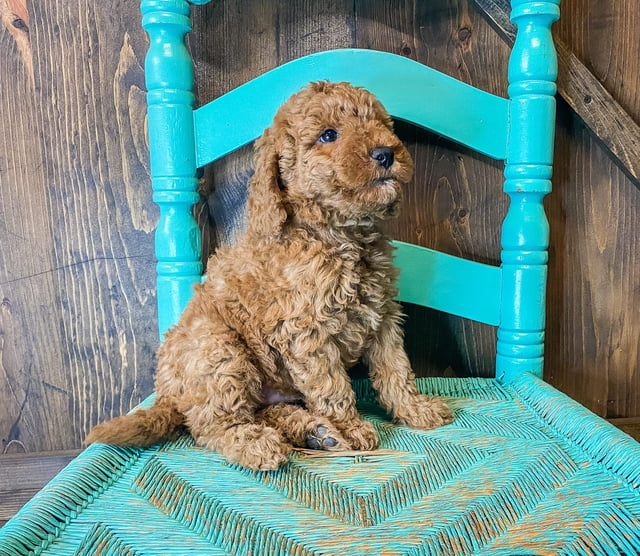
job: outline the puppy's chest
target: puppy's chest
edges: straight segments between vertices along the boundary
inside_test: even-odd
[[[378,329],[385,311],[385,307],[392,294],[394,278],[390,259],[378,252],[364,252],[355,260],[351,259],[344,262],[339,275],[335,295],[335,308],[340,314],[341,329],[338,333],[338,337],[353,338],[358,344],[361,337],[365,337],[374,332]]]
[[[278,267],[264,266],[265,287],[257,287],[252,290],[261,297],[258,305],[264,309],[253,313],[258,319],[266,342],[278,351],[284,353],[291,349],[312,351],[318,349],[319,342],[330,341],[338,346],[345,363],[352,363],[360,356],[379,328],[389,307],[388,302],[395,295],[394,282],[395,274],[388,245],[359,245],[355,242],[346,241],[334,246],[324,245],[301,256],[287,256],[288,263]]]

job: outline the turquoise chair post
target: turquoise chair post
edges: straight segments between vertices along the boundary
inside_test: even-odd
[[[547,270],[548,224],[543,205],[543,197],[551,191],[551,178],[552,172],[557,60],[550,29],[552,23],[559,18],[559,0],[540,1],[512,0],[511,20],[519,27],[509,64],[510,129],[508,140],[504,190],[510,197],[510,206],[502,227],[502,271],[501,314],[497,346],[496,377],[502,381],[508,381],[526,372],[542,378],[545,317],[545,294]]]
[[[140,7],[143,15],[142,25],[149,35],[150,44],[145,63],[148,110],[148,127],[153,198],[160,208],[160,217],[155,236],[157,264],[157,288],[159,332],[161,337],[178,319],[192,294],[194,284],[200,281],[202,272],[200,231],[192,215],[192,205],[198,201],[193,110],[194,101],[192,61],[184,43],[184,35],[191,30],[189,3],[185,0],[143,0]]]

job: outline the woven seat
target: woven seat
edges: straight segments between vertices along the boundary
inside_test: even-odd
[[[279,471],[258,472],[231,465],[215,453],[195,447],[190,436],[145,450],[94,445],[85,451],[0,530],[0,555],[32,554],[389,555],[640,554],[640,444],[542,381],[546,269],[548,233],[542,202],[550,187],[554,124],[556,63],[549,27],[558,16],[558,1],[512,0],[512,19],[520,29],[511,57],[509,100],[490,95],[398,55],[362,50],[331,51],[294,60],[193,111],[192,64],[182,40],[190,28],[187,0],[142,0],[143,24],[152,41],[146,63],[153,194],[162,211],[157,233],[159,325],[161,335],[177,320],[202,272],[199,235],[190,207],[196,200],[196,170],[254,139],[269,123],[278,105],[308,80],[345,80],[367,87],[379,97],[393,116],[422,126],[506,164],[504,189],[512,201],[503,226],[501,267],[484,265],[398,242],[396,262],[400,268],[400,299],[497,326],[496,378],[420,378],[420,391],[445,397],[456,414],[453,423],[430,432],[394,425],[378,404],[367,380],[353,381],[361,414],[375,425],[382,443],[375,453],[334,453],[297,451]]]
[[[456,423],[427,433],[393,425],[375,403],[374,394],[367,381],[356,382],[360,410],[376,427],[382,440],[378,455],[338,457],[296,454],[287,466],[276,472],[254,472],[229,464],[216,454],[196,447],[188,436],[158,448],[139,450],[94,446],[84,452],[0,532],[2,554],[109,554],[205,554],[209,555],[352,554],[488,554],[637,554],[640,549],[640,445],[531,375],[505,386],[493,379],[418,379],[421,391],[446,396],[456,412]]]

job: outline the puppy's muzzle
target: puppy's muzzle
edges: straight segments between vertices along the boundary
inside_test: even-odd
[[[370,156],[378,165],[383,167],[384,169],[388,169],[394,162],[394,152],[391,147],[383,146],[377,146],[370,152]]]

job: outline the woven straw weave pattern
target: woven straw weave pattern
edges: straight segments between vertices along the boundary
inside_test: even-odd
[[[421,391],[447,396],[457,415],[454,424],[426,433],[392,425],[387,415],[376,406],[368,382],[355,382],[362,413],[377,427],[382,441],[380,454],[344,457],[312,457],[297,453],[286,467],[276,472],[254,472],[226,464],[220,456],[194,447],[189,436],[159,448],[140,451],[98,446],[87,451],[0,532],[0,554],[80,554],[149,555],[153,554],[262,555],[387,555],[640,554],[640,446],[543,383],[527,378],[507,387],[486,379],[420,379]]]

